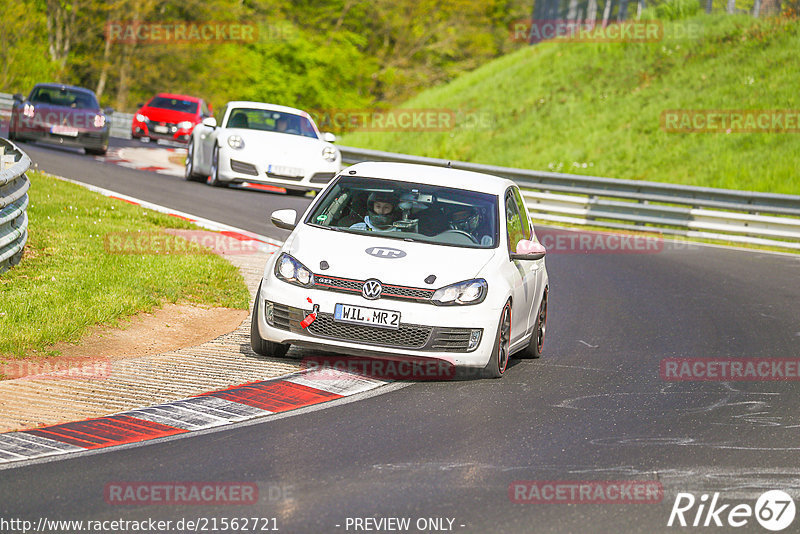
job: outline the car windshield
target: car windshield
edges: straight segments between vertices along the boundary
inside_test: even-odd
[[[148,107],[171,110],[180,112],[193,114],[197,113],[198,107],[198,102],[194,101],[177,98],[173,98],[162,96],[156,96],[148,103]]]
[[[282,133],[313,138],[318,138],[315,128],[309,119],[295,114],[262,109],[242,108],[235,108],[230,113],[226,126],[228,128],[239,128]]]
[[[36,87],[33,91],[29,99],[33,104],[45,104],[82,109],[98,110],[99,106],[95,97],[92,93],[84,90],[79,90],[63,87]]]
[[[323,196],[305,220],[307,225],[358,234],[378,235],[389,238],[410,240],[442,245],[476,248],[495,248],[499,242],[497,199],[496,195],[439,186],[352,176],[342,176],[326,190]]]

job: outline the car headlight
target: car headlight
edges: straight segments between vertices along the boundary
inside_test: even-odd
[[[431,298],[432,302],[437,305],[469,305],[481,303],[485,298],[488,290],[488,285],[485,279],[473,279],[446,286],[435,291]]]
[[[230,135],[227,141],[229,146],[234,149],[241,149],[244,147],[244,143],[243,138],[239,135]]]
[[[148,118],[142,114],[136,114],[136,120],[140,122],[147,122],[148,120]]]
[[[301,263],[287,253],[283,253],[278,259],[275,266],[275,273],[276,277],[286,282],[306,287],[314,286],[314,280],[313,273],[309,270]]]
[[[194,124],[190,121],[182,121],[176,124],[179,129],[188,129],[192,127]]]
[[[93,124],[95,128],[101,128],[105,125],[106,121],[106,117],[102,115],[98,114],[93,117],[95,118],[94,119]]]
[[[330,146],[325,146],[322,151],[322,157],[327,161],[332,162],[336,160],[337,156],[337,149]]]

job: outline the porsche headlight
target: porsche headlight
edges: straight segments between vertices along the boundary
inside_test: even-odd
[[[337,156],[337,149],[331,146],[325,146],[322,151],[322,157],[327,161],[332,162],[336,160]]]
[[[234,149],[241,149],[244,147],[244,143],[243,138],[239,135],[230,135],[227,141],[229,146]]]
[[[303,265],[289,254],[283,253],[278,259],[275,266],[275,273],[276,277],[286,282],[306,287],[313,286],[314,282],[313,274]]]
[[[191,121],[182,121],[178,123],[177,124],[178,129],[188,129],[192,128],[193,124]]]
[[[473,279],[446,286],[435,291],[431,298],[432,302],[437,305],[469,305],[481,303],[485,298],[488,290],[488,285],[485,279]]]
[[[147,122],[148,120],[148,118],[142,114],[136,114],[136,120],[140,122]]]

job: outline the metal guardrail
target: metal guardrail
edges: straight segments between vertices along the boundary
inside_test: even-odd
[[[364,161],[380,161],[434,165],[491,174],[511,179],[521,187],[533,220],[636,231],[642,231],[696,238],[718,240],[800,250],[800,196],[698,187],[664,183],[545,172],[424,157],[349,147],[339,146],[344,163],[351,164]]]
[[[28,219],[26,210],[29,201],[27,193],[30,186],[30,182],[25,174],[31,164],[30,158],[11,142],[0,138],[0,273],[14,266],[21,260],[24,247],[27,241],[28,233]]]
[[[344,162],[349,164],[365,161],[384,161],[444,166],[496,175],[514,180],[522,188],[532,216],[538,220],[556,223],[594,226],[622,230],[645,231],[695,238],[719,240],[800,250],[800,196],[698,187],[673,184],[556,173],[487,165],[340,146]],[[111,136],[130,139],[133,114],[114,112],[111,117]],[[0,115],[11,108],[12,96],[0,93]]]

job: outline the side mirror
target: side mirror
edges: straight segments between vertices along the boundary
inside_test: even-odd
[[[297,212],[293,209],[284,209],[275,211],[271,215],[271,220],[272,224],[279,228],[287,230],[293,230],[296,226]]]
[[[217,124],[216,118],[212,117],[207,117],[202,120],[202,124],[209,127],[214,128],[216,128]]]
[[[336,137],[333,133],[328,132],[324,132],[322,135],[322,139],[327,142],[331,143],[335,143],[337,138]]]
[[[510,254],[510,258],[513,260],[538,260],[544,258],[546,254],[546,249],[541,243],[534,241],[526,240],[522,240],[518,242],[515,253]]]
[[[15,93],[12,98],[16,101],[18,102],[22,102],[24,101],[24,97],[22,94],[18,93]]]
[[[136,104],[137,109],[141,108],[145,105],[141,102],[140,102]]]
[[[107,107],[103,109],[103,111],[106,115],[110,115],[114,113],[114,109],[111,107]]]

